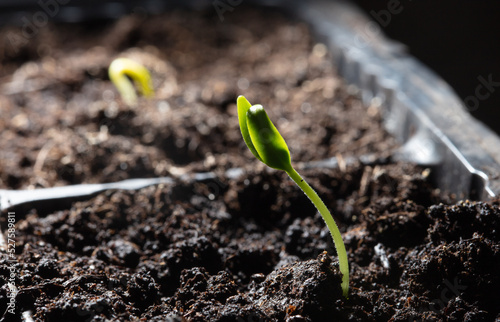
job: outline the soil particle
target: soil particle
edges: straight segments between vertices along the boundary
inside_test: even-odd
[[[286,265],[270,273],[263,282],[250,291],[250,295],[255,299],[256,304],[264,310],[270,318],[278,320],[286,320],[295,315],[303,315],[307,316],[313,321],[328,316],[335,318],[335,310],[333,304],[340,304],[342,296],[342,291],[340,287],[341,277],[337,267],[333,265],[331,259],[325,252],[316,259],[295,263],[290,265]]]
[[[474,234],[478,234],[483,237],[495,240],[498,236],[500,229],[500,214],[496,203],[491,204],[483,203],[478,203],[465,201],[453,206],[446,206],[442,204],[432,206],[429,210],[429,215],[436,220],[434,225],[429,230],[429,238],[433,243],[457,241],[461,239],[469,239],[474,237]]]

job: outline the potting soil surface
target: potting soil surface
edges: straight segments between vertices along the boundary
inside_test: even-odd
[[[176,11],[154,16],[134,14],[111,23],[48,25],[30,40],[5,47],[0,56],[0,130],[0,189],[33,189],[84,183],[112,182],[129,178],[167,176],[177,178],[182,174],[213,171],[216,177],[199,181],[177,179],[175,184],[153,186],[137,191],[108,191],[79,202],[35,204],[12,210],[15,220],[15,258],[9,258],[6,244],[0,262],[0,311],[3,321],[22,320],[23,314],[37,321],[435,321],[492,321],[499,318],[500,216],[499,202],[456,201],[431,186],[432,169],[392,160],[398,145],[382,127],[382,109],[377,103],[362,105],[355,90],[338,77],[325,46],[315,41],[307,25],[268,9],[260,10],[240,6],[220,21],[215,11],[199,12]],[[242,93],[254,104],[263,104],[291,150],[293,163],[324,200],[342,231],[351,269],[349,299],[341,296],[337,256],[328,229],[312,204],[286,174],[266,167],[249,152],[240,134],[235,102]],[[129,57],[142,63],[151,71],[156,92],[154,99],[140,98],[138,107],[125,106],[106,74],[110,62],[116,57]],[[335,157],[338,165],[332,168],[307,168],[304,163]],[[6,27],[0,31],[0,37],[23,37],[20,28]],[[7,306],[15,286],[15,315]],[[8,232],[7,210],[0,219],[3,231]],[[239,174],[229,178],[224,171],[240,167]]]

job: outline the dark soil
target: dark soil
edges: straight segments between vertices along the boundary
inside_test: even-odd
[[[179,11],[152,17],[137,15],[126,17],[112,24],[49,26],[15,52],[4,49],[0,72],[1,104],[0,187],[12,189],[38,188],[81,183],[108,182],[135,177],[175,176],[195,171],[214,171],[218,178],[198,181],[177,180],[176,184],[154,186],[134,192],[108,191],[55,212],[36,205],[27,211],[16,212],[15,260],[3,256],[0,263],[0,313],[3,321],[20,320],[23,313],[37,321],[337,321],[492,321],[499,319],[500,203],[463,201],[451,205],[451,199],[432,187],[429,181],[431,169],[390,161],[397,144],[382,128],[379,107],[362,105],[354,92],[339,79],[322,44],[316,44],[306,26],[271,11],[251,10],[242,6],[228,15],[222,24],[213,12],[193,14]],[[342,298],[337,258],[328,229],[310,202],[285,174],[265,167],[251,155],[241,139],[234,101],[242,93],[253,103],[263,103],[290,146],[293,161],[312,161],[337,156],[338,168],[299,170],[324,200],[342,230],[351,266],[350,299]],[[154,100],[141,99],[139,108],[125,107],[107,77],[107,65],[120,54],[138,59],[152,71],[157,93]],[[7,312],[10,268],[15,266],[16,315]],[[229,179],[222,174],[231,167],[243,167],[242,175]],[[369,164],[358,161],[367,155],[374,156]],[[2,37],[17,29],[0,30]],[[0,219],[5,230],[7,212]]]
[[[287,22],[285,17],[265,13],[266,23],[261,22],[263,13],[242,8],[222,23],[214,16],[187,15],[179,12],[153,17],[131,16],[112,24],[88,31],[78,26],[54,26],[41,30],[39,36],[18,50],[18,54],[34,59],[19,65],[9,56],[4,58],[0,71],[12,71],[2,78],[0,102],[2,108],[0,153],[0,188],[49,187],[76,183],[107,182],[133,177],[156,177],[194,170],[203,171],[221,169],[252,163],[253,158],[241,139],[235,105],[237,96],[243,94],[254,104],[263,104],[288,142],[295,161],[318,160],[340,154],[344,156],[389,151],[394,141],[381,129],[379,112],[375,106],[367,110],[337,76],[323,45],[316,45],[304,24]],[[157,94],[155,101],[142,100],[136,109],[124,105],[107,76],[108,64],[117,56],[128,56],[140,61],[152,71]],[[48,44],[51,48],[44,51],[36,50]],[[17,30],[4,30],[2,34],[7,35]]]

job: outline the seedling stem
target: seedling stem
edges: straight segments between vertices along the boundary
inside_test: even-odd
[[[319,211],[325,222],[332,236],[337,253],[339,262],[339,268],[342,275],[342,281],[341,286],[344,297],[348,298],[349,282],[349,270],[348,259],[344,243],[340,232],[331,214],[323,202],[318,195],[291,165],[291,159],[289,150],[284,139],[269,118],[261,105],[251,105],[245,97],[239,96],[237,102],[239,123],[243,138],[246,144],[255,157],[270,167],[276,169],[285,171],[290,177],[303,191]]]
[[[293,167],[290,171],[286,171],[292,180],[298,185],[319,211],[325,222],[329,230],[334,241],[334,245],[337,253],[338,254],[339,268],[342,274],[343,274],[341,287],[343,291],[343,296],[347,298],[349,286],[349,267],[347,255],[344,243],[340,231],[328,209],[318,195],[300,175]]]

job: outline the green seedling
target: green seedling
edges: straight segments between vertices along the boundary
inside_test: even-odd
[[[303,191],[316,207],[322,216],[333,238],[339,261],[340,272],[342,273],[342,280],[341,287],[343,292],[343,296],[347,298],[349,287],[349,268],[347,255],[344,243],[340,232],[332,216],[323,202],[318,195],[291,165],[291,159],[289,150],[285,141],[274,125],[261,105],[251,105],[245,97],[239,96],[237,100],[238,117],[241,133],[246,144],[255,157],[271,168],[285,171],[290,177]]]
[[[111,80],[118,90],[124,102],[129,106],[137,106],[137,96],[133,85],[129,77],[135,81],[142,95],[146,97],[152,97],[154,94],[151,77],[149,71],[142,65],[128,58],[117,58],[110,64],[108,72],[110,80]]]

